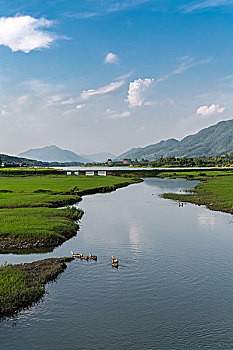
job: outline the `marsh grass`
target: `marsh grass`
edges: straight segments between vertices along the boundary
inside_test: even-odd
[[[199,175],[193,177],[193,179],[203,181],[195,187],[195,189],[186,194],[165,193],[161,197],[166,198],[185,202],[189,202],[200,205],[206,205],[210,209],[214,210],[218,210],[230,213],[233,213],[233,177],[232,173],[221,174],[217,173],[209,175],[206,171],[206,176],[198,178]]]
[[[78,227],[77,221],[81,219],[83,212],[67,206],[64,210],[54,208],[76,203],[81,199],[80,195],[87,193],[102,192],[114,190],[118,186],[122,186],[137,181],[133,179],[125,179],[121,177],[80,176],[52,175],[45,175],[41,176],[23,176],[0,177],[0,252],[8,251],[10,248],[17,249],[28,249],[54,247],[76,234]]]
[[[0,320],[6,316],[10,316],[22,309],[29,307],[40,299],[45,294],[45,284],[50,281],[54,280],[66,267],[66,262],[72,261],[72,258],[52,258],[34,262],[15,265],[5,265],[0,267]]]

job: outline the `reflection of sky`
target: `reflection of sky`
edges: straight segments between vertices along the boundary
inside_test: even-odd
[[[46,295],[42,302],[18,316],[17,327],[8,327],[6,322],[0,327],[1,349],[13,350],[18,349],[66,349],[78,339],[82,349],[97,348],[107,349],[113,344],[115,348],[131,348],[160,349],[165,338],[173,341],[178,336],[193,341],[182,348],[214,348],[210,346],[203,347],[195,342],[201,338],[205,339],[210,333],[217,345],[219,333],[225,335],[225,324],[222,320],[229,322],[230,333],[233,319],[231,307],[233,278],[232,268],[233,264],[233,241],[231,215],[210,211],[204,207],[188,204],[180,209],[177,202],[161,199],[157,194],[163,191],[160,180],[153,179],[154,186],[147,186],[147,181],[106,194],[99,194],[91,196],[85,196],[79,205],[85,210],[79,234],[55,249],[53,253],[28,256],[18,256],[22,261],[69,255],[70,250],[98,255],[98,262],[85,262],[77,259],[69,264],[66,270],[55,283],[50,284],[45,288],[52,293]],[[111,255],[118,257],[121,265],[118,270],[111,268]],[[166,343],[164,349],[179,349],[183,344]],[[174,185],[174,181],[167,180],[161,183],[166,185],[166,190]],[[125,339],[135,339],[135,344],[126,343]],[[182,188],[181,181],[177,179],[177,187]],[[115,345],[114,339],[124,339]],[[0,255],[4,262],[9,257]],[[233,344],[232,333],[230,334],[230,344]],[[139,334],[143,335],[138,343]],[[150,342],[145,345],[145,338]]]
[[[147,186],[152,187],[159,193],[162,192],[177,192],[177,193],[181,191],[193,189],[199,182],[197,181],[191,181],[184,179],[172,179],[166,178],[162,179],[156,178],[147,178],[143,180],[145,181],[144,182]]]
[[[137,252],[140,248],[140,244],[142,239],[142,228],[140,223],[135,221],[131,221],[130,219],[129,226],[129,237],[131,245],[132,250],[136,250]]]
[[[112,255],[121,251],[142,252],[146,253],[152,249],[161,249],[164,242],[169,245],[172,241],[174,242],[181,239],[181,245],[187,238],[187,234],[196,239],[199,233],[226,233],[231,231],[231,227],[228,223],[231,217],[230,215],[211,211],[202,206],[196,206],[192,204],[187,204],[183,208],[179,208],[177,202],[168,200],[161,199],[157,194],[165,192],[178,192],[182,189],[187,189],[195,186],[195,182],[191,182],[184,179],[164,179],[148,178],[142,183],[126,187],[110,193],[85,196],[78,206],[84,209],[85,213],[81,221],[79,234],[66,242],[52,252],[47,254],[18,255],[6,254],[7,255],[0,254],[0,265],[6,261],[10,263],[29,262],[51,257],[60,257],[69,255],[71,250],[79,252],[87,253]]]
[[[201,225],[216,226],[216,225],[219,221],[219,219],[217,217],[216,213],[213,213],[209,210],[204,210],[197,214],[198,223]]]

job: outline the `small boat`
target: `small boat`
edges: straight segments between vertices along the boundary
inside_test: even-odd
[[[75,254],[73,251],[69,252],[73,255],[71,256],[74,257],[81,258],[82,254]]]
[[[180,202],[179,205],[179,207],[183,207],[183,203]]]
[[[93,254],[89,253],[90,259],[95,260],[97,260],[97,256],[95,255],[91,255]]]

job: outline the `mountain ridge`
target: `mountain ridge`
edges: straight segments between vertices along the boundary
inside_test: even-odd
[[[194,134],[185,136],[181,141],[173,138],[166,140],[161,140],[160,142],[143,147],[133,148],[116,157],[116,160],[121,160],[125,158],[136,159],[141,160],[139,159],[145,158],[149,160],[155,160],[161,157],[175,156],[176,157],[189,157],[208,156],[221,155],[233,152],[233,119],[229,120],[223,121],[200,130]]]
[[[27,151],[19,153],[18,156],[21,157],[33,159],[38,161],[49,162],[76,162],[85,163],[90,162],[90,160],[82,157],[79,155],[73,152],[68,150],[64,150],[55,145],[50,145],[40,148],[30,149]]]

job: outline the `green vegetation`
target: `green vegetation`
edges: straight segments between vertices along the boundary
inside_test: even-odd
[[[79,161],[67,162],[48,162],[33,160],[31,159],[14,156],[10,156],[5,154],[0,154],[1,159],[5,166],[9,168],[14,167],[20,167],[21,170],[23,166],[38,167],[58,167],[75,166],[79,166],[83,164]]]
[[[173,156],[163,157],[151,161],[143,158],[140,160],[134,159],[136,160],[127,159],[127,165],[121,160],[112,161],[111,164],[103,163],[97,163],[85,164],[86,167],[102,165],[100,166],[106,166],[117,167],[121,166],[142,167],[148,167],[157,168],[161,167],[166,168],[176,167],[180,168],[185,167],[230,167],[233,163],[233,153],[218,156],[220,155],[208,157],[204,156],[195,157],[177,157]]]
[[[208,178],[210,178],[220,176],[233,176],[233,169],[222,169],[216,170],[218,169],[206,170],[181,170],[183,171],[177,170],[178,171],[171,170],[167,169],[169,170],[159,172],[157,176],[157,177],[164,178],[168,178],[166,177],[173,178],[184,178],[192,180],[204,181]]]
[[[34,251],[40,248],[47,248],[56,246],[75,235],[79,227],[76,221],[80,220],[83,214],[82,210],[71,207],[66,209],[36,208],[28,208],[4,209],[0,210],[0,252],[10,252],[20,250],[18,249]]]
[[[184,177],[190,179],[202,181],[201,183],[196,186],[194,190],[186,194],[165,193],[161,197],[184,202],[188,202],[200,205],[206,205],[209,209],[222,211],[224,212],[233,213],[233,171],[214,171],[210,172],[206,171],[207,172],[188,172],[170,173],[170,177],[176,178],[177,177]],[[160,176],[167,177],[168,173],[161,173]]]
[[[0,177],[7,176],[16,176],[14,175],[21,176],[26,176],[33,175],[33,176],[37,175],[39,176],[44,175],[57,174],[57,175],[61,174],[61,170],[54,169],[50,168],[35,168],[13,167],[9,167],[3,168],[5,167],[1,168],[0,169]]]
[[[162,157],[162,158],[171,156],[178,157],[203,157],[201,156],[211,157],[217,155],[224,155],[233,151],[233,140],[232,136],[233,130],[233,120],[226,121],[223,121],[204,129],[193,135],[190,135],[179,141],[175,139],[170,139],[154,144],[152,144],[142,148],[133,148],[116,158],[120,159],[128,158],[141,160],[143,158],[152,161]]]
[[[13,315],[20,310],[29,307],[39,300],[45,294],[45,284],[50,281],[54,280],[66,267],[66,263],[74,259],[72,258],[50,258],[50,259],[15,265],[5,265],[0,267],[0,320],[4,317]]]
[[[103,177],[99,176],[80,176],[51,175],[45,176],[4,177],[0,178],[0,208],[40,207],[42,206],[51,207],[57,207],[68,204],[73,204],[82,198],[79,197],[89,191],[98,192],[104,192],[114,190],[116,186],[127,183],[134,182],[132,179],[128,180],[114,176]],[[11,192],[3,192],[1,191],[13,191]]]
[[[107,192],[140,180],[117,177],[86,176],[46,175],[40,176],[16,176],[0,177],[0,252],[6,252],[18,250],[31,251],[44,248],[52,248],[60,244],[77,233],[78,225],[76,221],[80,219],[83,214],[83,212],[74,208],[54,209],[55,208],[75,203],[81,200],[81,196],[85,194],[90,194],[98,192]]]
[[[231,154],[227,154],[220,156],[210,156],[212,157],[201,156],[193,158],[194,157],[180,157],[182,158],[172,156],[160,158],[156,160],[148,162],[148,166],[155,167],[228,167],[232,165],[233,163],[233,153],[229,153]]]

